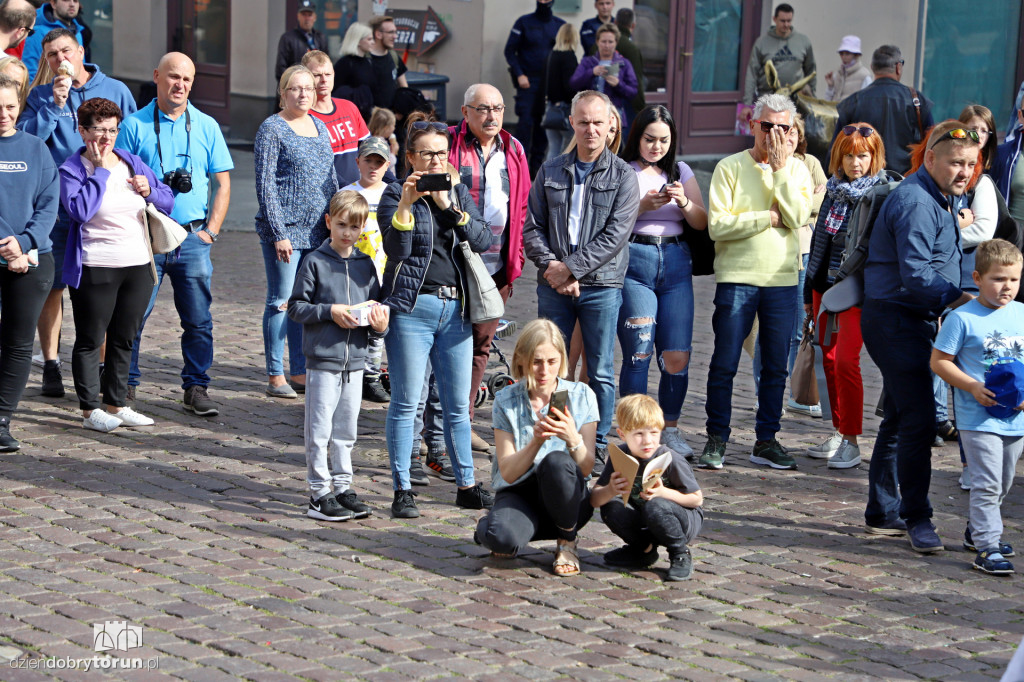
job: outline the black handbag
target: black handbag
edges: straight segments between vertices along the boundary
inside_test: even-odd
[[[569,121],[569,104],[564,102],[557,102],[553,103],[547,103],[541,125],[542,128],[563,131],[567,131],[571,129]]]
[[[709,234],[708,229],[700,230],[694,229],[684,221],[683,239],[689,247],[691,256],[693,276],[714,275],[715,245]]]

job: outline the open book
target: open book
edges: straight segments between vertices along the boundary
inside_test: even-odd
[[[636,477],[641,465],[640,460],[626,453],[614,444],[609,443],[607,450],[615,471],[623,475],[631,484],[629,490],[622,495],[623,502],[627,502],[634,486]],[[653,486],[661,477],[671,464],[672,458],[672,451],[668,450],[649,461],[644,471],[641,481],[641,489],[646,490]]]

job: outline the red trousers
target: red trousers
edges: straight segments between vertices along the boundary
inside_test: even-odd
[[[860,365],[860,357],[863,344],[860,321],[862,309],[855,307],[837,315],[838,333],[833,337],[834,345],[820,347],[823,353],[823,365],[831,407],[833,424],[836,430],[844,435],[862,435],[864,393]],[[821,302],[821,293],[813,291],[813,312],[817,336],[820,342],[825,330],[825,317],[818,318]]]

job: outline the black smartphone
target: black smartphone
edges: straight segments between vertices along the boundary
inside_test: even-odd
[[[669,187],[669,183],[666,183],[662,185],[662,186],[659,190],[660,195],[661,194],[665,194],[668,187]]]
[[[416,191],[423,192],[446,191],[452,189],[451,175],[448,173],[433,173],[423,175],[417,180],[416,187]]]
[[[553,408],[558,410],[564,413],[565,412],[568,400],[568,389],[561,389],[563,390],[558,390],[553,393],[549,403],[549,414],[551,414],[550,410]],[[558,418],[553,415],[552,413],[552,418]]]

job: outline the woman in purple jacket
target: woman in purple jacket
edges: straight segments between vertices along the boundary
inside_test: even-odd
[[[86,428],[107,433],[118,426],[152,426],[153,420],[126,406],[128,372],[133,343],[149,301],[154,283],[152,260],[144,214],[147,202],[169,215],[173,207],[173,195],[140,158],[122,150],[113,149],[123,115],[116,103],[100,97],[85,101],[77,110],[79,133],[86,144],[60,167],[61,201],[71,220],[63,269],[64,280],[70,288],[76,333],[72,357],[73,378]],[[105,358],[100,356],[105,337],[106,345]]]
[[[620,117],[624,123],[629,120],[625,112],[632,107],[631,101],[638,91],[638,79],[629,61],[615,50],[620,36],[619,29],[613,24],[606,24],[597,29],[597,54],[585,56],[580,63],[570,80],[570,86],[577,91],[588,90],[595,90],[606,94],[619,111]],[[628,130],[625,124],[622,131],[623,140],[628,137]]]

